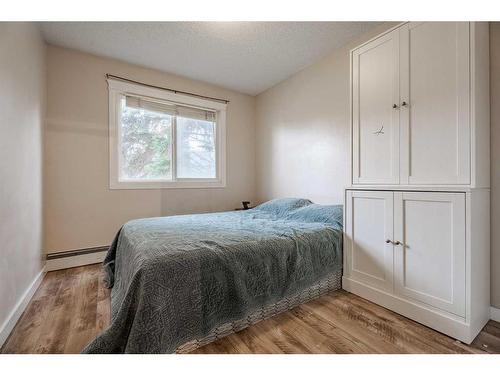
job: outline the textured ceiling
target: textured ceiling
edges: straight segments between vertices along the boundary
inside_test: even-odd
[[[374,22],[46,22],[41,24],[41,29],[45,39],[48,43],[125,61],[207,82],[248,94],[255,95],[267,89],[321,58],[379,24]]]

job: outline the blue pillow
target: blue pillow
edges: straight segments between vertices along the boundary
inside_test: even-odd
[[[338,229],[342,230],[343,226],[343,205],[327,205],[311,204],[306,206],[299,208],[287,214],[286,218],[290,220],[305,222],[312,222],[323,223],[327,224],[332,225]]]
[[[302,207],[313,204],[310,200],[306,199],[294,198],[282,198],[278,199],[274,199],[257,206],[255,209],[270,213],[275,215],[279,217],[282,217],[291,212]]]

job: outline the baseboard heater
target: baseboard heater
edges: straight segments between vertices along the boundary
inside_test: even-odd
[[[46,259],[47,261],[45,270],[50,271],[81,266],[93,264],[102,262],[109,247],[110,246],[100,246],[96,247],[71,250],[52,253],[47,254]]]

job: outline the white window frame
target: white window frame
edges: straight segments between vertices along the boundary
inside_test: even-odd
[[[226,186],[226,103],[176,93],[151,87],[108,78],[109,104],[109,160],[110,164],[109,183],[110,189],[153,189],[176,188],[221,188]],[[216,112],[216,132],[215,136],[216,158],[216,178],[205,178],[201,179],[189,178],[176,178],[174,172],[172,180],[120,180],[119,166],[120,160],[120,132],[121,126],[119,122],[121,107],[120,100],[123,95],[136,95],[186,106],[211,110]],[[175,168],[176,155],[173,155],[173,168]],[[175,146],[175,138],[173,141]]]

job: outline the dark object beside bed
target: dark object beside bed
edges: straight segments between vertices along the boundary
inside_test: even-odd
[[[266,317],[266,307],[301,301],[301,292],[333,287],[327,281],[339,277],[342,265],[342,206],[321,206],[302,199],[281,199],[268,202],[250,210],[209,214],[176,216],[135,220],[124,225],[117,235],[104,261],[109,286],[113,288],[111,295],[112,322],[110,327],[84,349],[83,353],[171,353],[183,344],[212,335],[221,327],[230,324],[234,330],[234,322],[246,321],[252,316]]]

